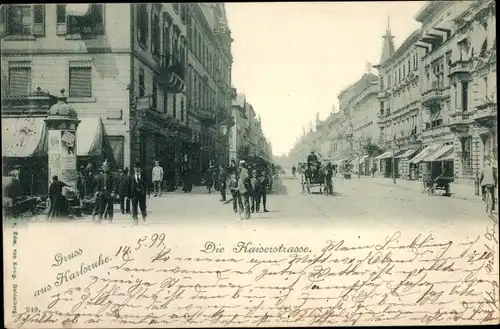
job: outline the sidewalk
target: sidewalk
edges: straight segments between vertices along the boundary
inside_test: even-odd
[[[401,179],[396,179],[396,184],[394,184],[392,178],[361,176],[360,179],[367,180],[376,184],[384,185],[403,189],[415,191],[421,193],[423,192],[423,185],[421,181],[412,181]],[[470,201],[483,202],[480,196],[475,195],[474,185],[454,184],[452,182],[450,190],[452,192],[450,197]],[[354,180],[358,179],[356,174],[350,179]],[[436,192],[440,194],[440,191]]]

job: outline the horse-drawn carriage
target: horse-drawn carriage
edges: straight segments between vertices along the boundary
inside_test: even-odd
[[[301,176],[301,180],[302,192],[309,194],[314,193],[313,189],[317,188],[319,191],[315,193],[324,194],[325,190],[324,188],[326,175],[324,165],[323,167],[319,161],[313,164],[303,163],[299,163],[299,167],[298,171]]]

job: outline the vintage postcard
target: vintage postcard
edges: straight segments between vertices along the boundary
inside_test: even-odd
[[[429,1],[261,3],[135,3],[16,4],[0,5],[3,244],[5,328],[80,328],[467,325],[500,324],[496,38],[496,3],[492,0],[473,1]]]

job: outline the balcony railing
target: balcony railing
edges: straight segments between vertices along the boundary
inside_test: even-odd
[[[167,86],[167,90],[172,93],[179,93],[184,91],[185,87],[185,71],[184,64],[177,57],[170,55],[164,55],[161,62],[160,77],[161,82]]]
[[[423,138],[431,137],[437,137],[442,136],[449,132],[450,130],[451,129],[447,126],[437,126],[439,127],[428,128],[423,130],[421,134],[422,139]]]
[[[460,60],[451,64],[450,67],[448,77],[452,77],[460,74],[463,75],[467,75],[470,73],[470,69],[468,61],[464,61]]]
[[[428,90],[425,90],[422,94],[422,104],[425,106],[431,105],[435,104],[440,103],[445,96],[443,92],[443,83],[433,82]]]
[[[485,127],[491,128],[496,127],[497,118],[498,114],[497,109],[497,104],[496,100],[487,100],[483,104],[476,106],[477,110],[473,116],[474,121],[479,125]]]
[[[208,126],[214,125],[216,121],[216,117],[214,112],[212,109],[200,108],[196,113],[197,117],[206,125],[210,125]]]

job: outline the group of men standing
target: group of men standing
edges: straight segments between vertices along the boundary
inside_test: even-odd
[[[239,213],[241,219],[249,219],[251,213],[260,212],[260,206],[262,201],[263,208],[263,212],[268,212],[267,207],[267,188],[269,184],[269,177],[266,171],[259,172],[255,169],[249,172],[247,164],[245,160],[240,160],[238,167],[233,163],[229,170],[230,177],[227,183],[227,187],[232,195],[232,199],[233,211],[238,214]],[[221,188],[221,193],[223,197],[221,201],[225,201],[225,192],[226,188],[225,184]]]
[[[140,210],[144,223],[147,216],[146,205],[146,196],[150,196],[148,180],[140,164],[135,164],[133,168],[133,172],[129,175],[127,168],[120,170],[118,177],[112,174],[108,163],[104,162],[100,173],[94,179],[93,197],[95,202],[92,214],[92,219],[99,222],[104,218],[111,222],[114,214],[114,200],[118,197],[122,214],[126,214],[131,212],[134,223],[138,224],[138,214]],[[78,183],[81,188],[83,183]]]

